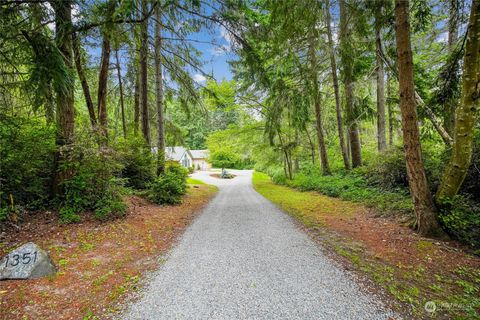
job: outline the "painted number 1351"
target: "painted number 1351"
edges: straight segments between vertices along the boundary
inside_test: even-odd
[[[12,256],[8,255],[6,257],[5,267],[11,266],[12,267],[18,266],[21,263],[25,265],[26,265],[32,262],[34,263],[37,259],[37,251],[34,252],[29,252],[23,253],[23,255],[18,254],[10,255]]]

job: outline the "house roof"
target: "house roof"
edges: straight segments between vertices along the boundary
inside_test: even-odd
[[[208,150],[204,149],[206,150],[190,150],[190,152],[192,156],[193,159],[204,159],[208,158],[209,154]]]
[[[187,153],[192,157],[191,153],[185,148],[181,146],[173,146],[171,147],[166,147],[165,150],[165,156],[167,160],[180,161],[184,155],[186,153]]]

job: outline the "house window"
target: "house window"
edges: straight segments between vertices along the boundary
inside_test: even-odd
[[[182,166],[187,167],[191,166],[189,164],[189,160],[185,155],[182,160]]]

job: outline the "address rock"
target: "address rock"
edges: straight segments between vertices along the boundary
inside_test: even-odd
[[[9,253],[0,260],[0,280],[11,279],[34,279],[53,275],[58,271],[48,253],[43,250],[34,243],[30,242],[25,244]]]

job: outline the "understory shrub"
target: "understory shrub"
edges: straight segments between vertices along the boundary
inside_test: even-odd
[[[475,133],[473,148],[472,162],[469,168],[463,184],[461,188],[460,192],[470,195],[470,199],[477,199],[478,202],[480,202],[480,130],[477,130]]]
[[[471,246],[477,250],[477,254],[480,254],[480,206],[478,202],[475,202],[465,196],[457,195],[451,199],[442,199],[441,204],[439,218],[441,223],[446,231],[455,238]]]
[[[155,163],[153,155],[149,147],[147,146],[142,138],[129,138],[129,139],[118,144],[119,155],[119,159],[122,165],[122,169],[120,172],[120,176],[126,180],[126,186],[136,189],[146,189],[155,178],[155,168],[154,163]]]
[[[408,192],[400,189],[395,192],[385,191],[368,185],[367,181],[362,175],[353,173],[337,174],[327,176],[323,176],[317,166],[308,165],[295,175],[294,179],[290,180],[286,179],[282,169],[280,168],[271,168],[267,170],[267,174],[271,177],[273,182],[289,186],[304,191],[316,191],[325,195],[340,198],[346,200],[363,203],[371,207],[375,207],[380,211],[386,213],[401,213],[413,218],[413,207]]]
[[[116,154],[112,149],[104,148],[99,148],[92,140],[83,138],[77,140],[74,150],[73,159],[69,159],[67,166],[73,171],[73,176],[63,182],[63,195],[59,197],[60,215],[62,221],[66,223],[77,222],[81,220],[81,212],[94,212],[96,218],[102,220],[122,216],[125,214],[126,208],[122,198],[122,187],[123,181],[115,177],[122,169]]]
[[[10,117],[0,114],[0,208],[11,207],[13,198],[14,205],[20,205],[28,209],[41,209],[49,205],[49,193],[53,171],[53,160],[55,148],[55,131],[53,126],[47,127],[42,120],[30,119],[18,117]]]
[[[274,183],[279,184],[286,184],[287,180],[284,170],[282,167],[269,167],[266,171],[266,172],[271,178]]]
[[[160,204],[176,204],[181,203],[181,197],[186,193],[187,187],[187,182],[188,170],[179,165],[177,162],[169,162],[166,163],[165,173],[157,178],[150,185],[150,189],[147,197],[153,202]]]
[[[395,191],[400,190],[408,190],[408,178],[406,168],[405,155],[402,147],[392,147],[384,152],[380,156],[376,157],[374,161],[370,162],[367,166],[356,169],[356,172],[361,174],[365,177],[368,184],[379,188],[383,190]],[[442,173],[445,160],[442,156],[441,149],[435,146],[427,145],[423,145],[423,157],[426,174],[428,178],[430,187],[433,193],[437,189]]]
[[[315,174],[310,173],[308,175],[300,173],[293,180],[288,181],[288,185],[303,190],[308,191],[313,190],[329,196],[338,197],[346,200],[363,203],[371,207],[374,207],[384,214],[387,213],[399,213],[406,214],[413,217],[411,200],[407,192],[403,192],[399,190],[392,192],[381,190],[369,186],[363,176],[354,174],[344,175],[339,174],[327,176],[323,176],[319,173]]]
[[[8,220],[14,222],[18,222],[18,220],[22,219],[25,212],[25,210],[22,206],[16,205],[8,205],[4,207],[0,207],[0,222]]]

